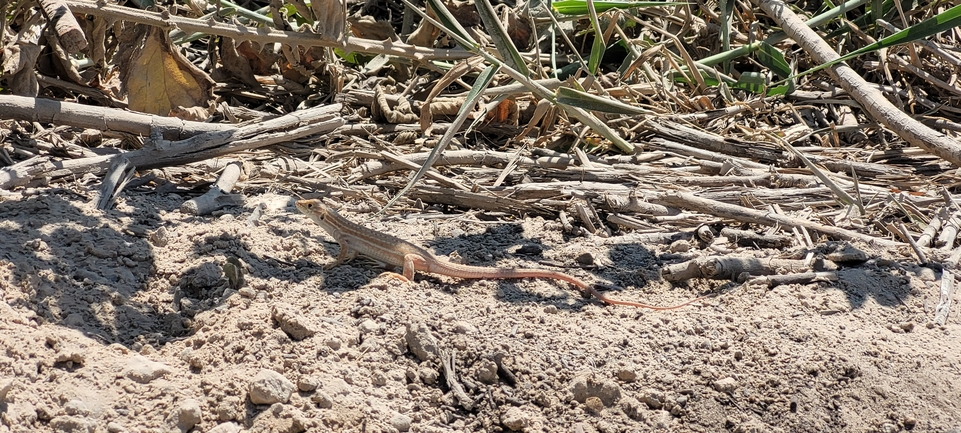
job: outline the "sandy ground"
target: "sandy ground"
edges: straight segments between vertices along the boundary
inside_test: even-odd
[[[839,282],[765,288],[699,280],[673,286],[659,278],[660,267],[709,252],[669,253],[667,246],[636,244],[629,235],[606,238],[565,237],[558,222],[536,218],[492,222],[476,215],[403,214],[372,222],[369,215],[344,211],[345,216],[471,264],[506,266],[554,266],[589,281],[611,282],[627,289],[607,293],[612,297],[665,305],[712,293],[722,294],[686,308],[664,312],[605,306],[583,297],[569,284],[546,280],[466,281],[440,276],[419,276],[413,285],[380,275],[384,269],[365,259],[325,270],[338,248],[322,230],[294,210],[292,198],[276,194],[251,197],[247,206],[200,218],[177,211],[186,196],[127,191],[109,213],[93,210],[89,192],[53,189],[0,204],[0,431],[143,432],[153,431],[233,432],[364,431],[368,432],[527,431],[611,432],[664,430],[682,432],[961,431],[961,343],[957,301],[945,327],[932,323],[941,273],[917,266],[908,251],[870,251],[867,263],[841,269]],[[782,252],[729,248],[741,256],[774,257]],[[251,220],[254,209],[263,203],[263,215]]]

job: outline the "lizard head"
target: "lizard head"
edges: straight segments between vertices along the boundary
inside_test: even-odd
[[[322,221],[326,218],[328,211],[327,207],[318,199],[312,199],[308,200],[300,200],[295,203],[298,210],[312,219],[319,222],[318,220]]]

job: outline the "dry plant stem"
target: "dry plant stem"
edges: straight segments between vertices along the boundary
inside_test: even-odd
[[[454,366],[454,361],[456,352],[453,348],[449,353],[443,349],[439,349],[439,355],[441,359],[444,371],[446,382],[451,391],[457,399],[461,406],[465,409],[469,411],[473,410],[474,406],[474,402],[470,398],[460,383],[457,379],[457,375]]]
[[[0,188],[24,184],[41,177],[55,178],[78,173],[89,173],[100,174],[107,170],[113,158],[125,158],[138,170],[190,163],[245,150],[263,147],[312,135],[328,133],[344,123],[343,119],[335,114],[341,109],[339,104],[296,112],[256,124],[227,131],[211,132],[185,140],[147,147],[117,155],[35,164],[30,167],[8,167],[0,171]]]
[[[916,241],[919,246],[926,248],[931,246],[931,243],[943,224],[943,222],[949,218],[949,213],[945,207],[941,207],[935,215],[931,219]]]
[[[844,89],[874,118],[906,141],[948,161],[957,166],[961,166],[961,144],[943,134],[928,128],[893,105],[879,92],[866,81],[855,71],[846,65],[840,64],[829,69]],[[831,47],[812,30],[780,0],[754,0],[765,12],[777,21],[784,31],[808,52],[817,64],[824,64],[835,60],[840,57]]]
[[[897,228],[901,232],[902,236],[908,243],[912,248],[915,253],[918,257],[921,264],[927,264],[928,260],[924,252],[915,241],[908,230],[906,226],[901,222],[899,222]]]
[[[427,203],[448,205],[466,209],[480,209],[497,212],[505,212],[517,215],[530,214],[547,216],[554,213],[551,208],[536,204],[532,204],[506,197],[500,197],[458,190],[421,185],[411,190],[408,194],[411,199],[420,200]],[[395,185],[396,188],[404,185]]]
[[[790,246],[792,237],[769,234],[760,234],[752,231],[727,228],[723,228],[720,232],[721,236],[725,236],[730,240],[740,246],[747,247],[756,246],[762,248],[782,248]]]
[[[62,0],[39,0],[43,10],[50,23],[54,25],[61,46],[70,54],[75,54],[79,52],[87,46],[86,38],[76,19],[67,6]]]
[[[471,57],[471,53],[461,50],[429,49],[391,41],[377,41],[359,38],[345,37],[343,41],[324,39],[317,35],[287,31],[260,29],[234,24],[200,20],[171,15],[166,16],[160,13],[137,10],[132,8],[109,5],[99,5],[94,1],[72,0],[64,1],[74,12],[88,14],[109,19],[133,22],[169,29],[178,28],[187,33],[197,33],[229,37],[239,41],[249,40],[264,44],[279,43],[309,47],[322,47],[341,48],[348,52],[374,53],[421,60],[456,60]]]
[[[181,211],[187,214],[200,215],[205,215],[215,210],[228,206],[238,206],[244,204],[245,198],[242,194],[229,194],[242,174],[242,163],[238,161],[234,161],[226,166],[217,181],[208,192],[201,196],[184,202],[181,207]]]
[[[752,278],[748,281],[753,284],[763,284],[771,288],[781,285],[794,284],[807,284],[822,281],[837,281],[838,277],[836,272],[829,271],[825,272],[809,272],[781,275],[769,275]]]
[[[704,257],[682,263],[667,266],[662,269],[662,277],[668,281],[684,281],[695,278],[703,278],[719,280],[726,279],[735,279],[746,273],[750,275],[768,275],[775,274],[780,270],[786,270],[790,272],[802,272],[810,270],[810,265],[803,260],[768,259],[729,257],[715,257]]]
[[[939,325],[944,325],[949,315],[955,284],[953,272],[947,269],[945,269],[942,274],[941,279],[939,303],[935,309],[935,313],[934,322]]]
[[[859,241],[887,247],[900,246],[905,244],[897,242],[815,222],[793,218],[769,212],[756,210],[712,200],[701,198],[689,193],[676,192],[656,195],[651,201],[684,209],[701,212],[723,218],[728,218],[744,222],[771,225],[781,225],[794,228],[804,228],[817,231],[830,236],[849,241]]]
[[[202,133],[237,129],[234,125],[185,121],[177,118],[157,116],[131,112],[118,109],[99,107],[59,101],[10,95],[0,95],[0,119],[12,119],[96,129],[102,131],[119,131],[144,136],[149,136],[157,131],[166,139],[174,140],[187,138]]]

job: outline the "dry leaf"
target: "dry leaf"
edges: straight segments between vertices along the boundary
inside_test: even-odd
[[[312,0],[311,7],[316,18],[315,26],[315,30],[318,34],[326,39],[337,41],[343,40],[345,36],[346,22],[347,17],[346,12],[346,5],[344,0]]]
[[[3,55],[2,72],[9,86],[10,92],[16,95],[33,97],[37,96],[39,89],[39,84],[34,70],[37,59],[41,52],[41,47],[33,44],[12,44],[3,50]]]
[[[126,32],[122,45],[126,48],[118,56],[117,64],[120,70],[120,79],[128,98],[128,107],[132,110],[166,116],[176,107],[208,107],[211,97],[211,89],[213,82],[204,72],[189,62],[171,43],[165,30],[158,28],[138,25],[135,31]]]

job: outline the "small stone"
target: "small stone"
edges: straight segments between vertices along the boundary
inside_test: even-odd
[[[515,431],[520,431],[527,427],[530,423],[530,416],[520,408],[516,407],[509,407],[501,416],[501,423],[510,430]]]
[[[261,369],[249,384],[249,395],[251,403],[260,405],[264,404],[285,403],[288,401],[295,388],[294,384],[281,374],[271,370],[265,369]]]
[[[171,368],[162,363],[150,360],[140,355],[134,355],[127,363],[126,369],[124,372],[124,376],[138,383],[145,384],[172,372]]]
[[[241,287],[238,291],[239,295],[243,297],[248,299],[252,299],[256,296],[256,292],[253,288],[244,286],[246,287]]]
[[[439,375],[437,371],[428,367],[420,368],[419,375],[422,381],[427,385],[432,385],[436,383],[438,379]]]
[[[495,383],[498,379],[497,372],[498,368],[495,361],[485,358],[477,362],[477,379],[481,382],[487,384]]]
[[[319,381],[317,378],[309,376],[302,376],[298,379],[297,386],[298,390],[302,392],[312,392],[317,389],[319,385]]]
[[[663,407],[665,400],[665,395],[661,391],[654,389],[647,389],[642,392],[640,397],[640,401],[646,404],[649,408],[657,410]]]
[[[272,318],[285,333],[292,339],[296,341],[302,340],[314,335],[317,331],[314,325],[305,317],[298,312],[296,308],[291,305],[283,303],[278,303],[273,306],[271,313]]]
[[[312,402],[316,404],[323,409],[330,409],[333,405],[333,399],[327,393],[323,392],[317,392],[310,397]]]
[[[586,266],[590,266],[594,265],[596,261],[594,255],[588,252],[586,252],[579,255],[575,258],[575,262],[581,265]]]
[[[917,423],[917,419],[914,419],[916,418],[910,416],[906,416],[903,420],[904,427],[909,430],[913,429],[916,427]]]
[[[439,350],[437,341],[432,335],[428,326],[423,322],[418,324],[408,324],[405,336],[408,345],[412,353],[422,361],[428,361],[438,356]]]
[[[604,409],[604,405],[600,398],[594,396],[590,396],[585,401],[585,406],[591,413],[598,414]]]
[[[68,347],[60,350],[58,352],[55,359],[55,363],[65,363],[70,362],[74,364],[81,365],[85,362],[85,355],[83,351],[79,348],[75,347]]]
[[[906,332],[910,332],[914,330],[915,324],[911,322],[904,322],[900,324],[899,325],[899,326],[902,330]]]
[[[243,427],[237,423],[231,422],[224,422],[210,429],[207,433],[239,433],[243,431]]]
[[[67,402],[64,406],[64,410],[68,415],[72,415],[87,416],[90,412],[86,405],[83,401],[74,399]]]
[[[340,339],[336,338],[330,338],[326,340],[325,339],[324,343],[326,346],[333,350],[339,350],[342,346],[342,342]]]
[[[639,421],[643,421],[642,403],[636,399],[630,396],[626,396],[619,401],[619,406],[626,415],[632,419]]]
[[[70,433],[94,433],[96,425],[93,421],[83,417],[73,416],[59,416],[52,419],[49,424],[52,429],[57,432]]]
[[[627,368],[621,368],[616,373],[617,377],[621,380],[629,383],[634,382],[637,378],[637,374],[634,370]]]
[[[548,314],[555,314],[559,311],[558,310],[557,306],[553,305],[548,305],[543,308],[544,312]]]
[[[738,384],[734,378],[730,377],[726,377],[721,379],[717,380],[713,383],[714,388],[719,392],[727,393],[731,393],[737,388]]]
[[[883,433],[896,433],[900,430],[896,424],[889,422],[883,422],[880,427],[880,431]]]
[[[458,321],[454,323],[454,331],[459,334],[473,335],[478,333],[478,328],[469,322],[465,321]]]
[[[107,431],[109,433],[126,433],[127,429],[122,425],[116,422],[108,422],[107,427],[106,425]]]
[[[14,378],[5,378],[0,380],[0,403],[4,403],[8,402],[7,399],[7,395],[11,389],[14,383]]]
[[[583,404],[588,397],[595,396],[599,398],[606,407],[611,407],[620,399],[621,395],[620,387],[612,380],[599,380],[592,376],[587,375],[576,377],[571,383],[570,388],[575,400]]]
[[[405,432],[409,431],[411,426],[412,420],[409,416],[399,413],[395,413],[390,419],[391,426],[401,432]]]
[[[201,422],[201,416],[202,414],[200,404],[196,399],[186,399],[179,404],[177,408],[172,411],[168,416],[167,421],[170,426],[176,428],[185,433]]]
[[[358,326],[361,333],[362,334],[377,333],[382,327],[375,321],[371,319],[365,319]]]

